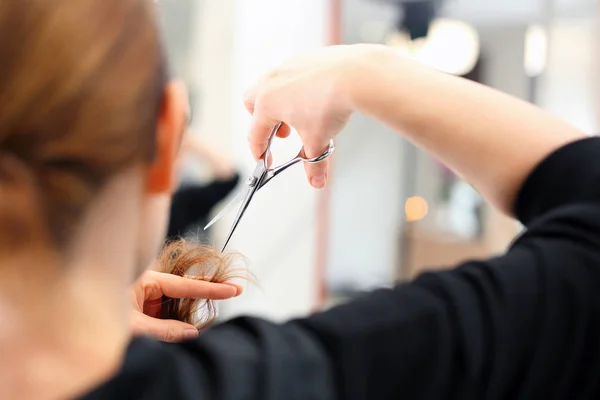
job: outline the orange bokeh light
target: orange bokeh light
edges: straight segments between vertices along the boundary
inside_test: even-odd
[[[418,221],[422,219],[427,215],[428,211],[428,204],[424,198],[418,196],[414,196],[407,199],[405,205],[405,215],[407,221]]]

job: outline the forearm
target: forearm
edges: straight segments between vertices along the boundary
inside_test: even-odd
[[[236,173],[236,169],[234,163],[229,159],[224,156],[215,149],[209,146],[204,142],[195,139],[189,135],[187,135],[184,144],[186,151],[194,153],[195,156],[200,158],[204,162],[206,162],[215,178],[221,180],[231,179]]]
[[[402,134],[419,147],[437,157],[474,185],[483,196],[506,213],[512,214],[516,195],[524,180],[536,165],[551,152],[566,143],[585,136],[582,132],[532,105],[476,83],[427,69],[382,47],[359,68],[355,69],[352,81],[349,85],[352,89],[351,96],[355,109],[381,121]]]
[[[212,154],[205,156],[205,160],[208,161],[211,170],[215,178],[219,180],[225,180],[230,179],[235,176],[236,172],[237,172],[234,164],[230,160],[214,154]]]

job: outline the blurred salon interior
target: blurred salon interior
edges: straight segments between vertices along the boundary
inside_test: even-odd
[[[234,210],[204,233],[204,224],[232,198],[256,164],[246,145],[250,119],[242,101],[243,90],[260,75],[293,55],[331,44],[382,43],[432,67],[482,83],[542,106],[591,134],[597,131],[596,82],[593,77],[599,47],[595,41],[599,15],[595,0],[158,0],[173,72],[189,85],[193,117],[181,160],[181,186],[173,206],[170,235],[184,235],[220,247],[236,214]],[[521,227],[490,207],[471,186],[445,166],[370,119],[357,115],[338,139],[327,186],[323,191],[310,188],[301,165],[292,168],[257,194],[228,247],[246,256],[255,281],[246,285],[244,296],[219,303],[220,319],[246,314],[282,321],[362,295],[364,291],[411,278],[433,266],[452,266],[467,259],[486,257],[503,251]],[[296,155],[302,144],[294,134],[288,140],[276,139],[272,148],[275,165]]]

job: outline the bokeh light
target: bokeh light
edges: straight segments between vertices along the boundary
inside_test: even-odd
[[[414,196],[407,199],[405,203],[405,212],[406,220],[410,222],[422,220],[427,215],[428,211],[428,204],[424,198],[418,196]]]

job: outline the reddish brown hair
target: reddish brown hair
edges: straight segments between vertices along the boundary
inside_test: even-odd
[[[166,244],[159,258],[159,267],[161,271],[181,276],[217,283],[223,283],[237,278],[246,279],[250,278],[247,271],[245,259],[238,254],[220,254],[214,249],[206,246],[194,245],[184,239],[180,239]],[[213,323],[217,315],[217,309],[214,301],[206,300],[180,299],[172,299],[164,297],[161,306],[161,317],[165,319],[175,319],[189,323],[201,330]]]
[[[153,155],[157,120],[167,76],[154,11],[154,2],[147,0],[42,0],[12,1],[0,2],[0,134],[0,249],[15,251],[18,246],[31,246],[42,240],[54,247],[65,246],[73,234],[73,229],[87,207],[114,174],[135,163],[149,162]]]

